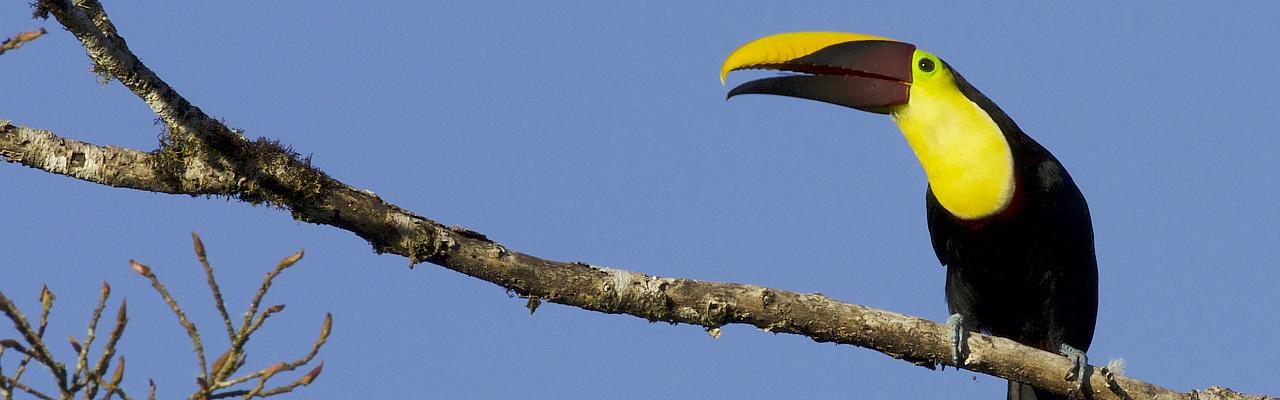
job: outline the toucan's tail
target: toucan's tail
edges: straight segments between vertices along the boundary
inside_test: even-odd
[[[1007,400],[1067,400],[1068,397],[1050,393],[1039,390],[1030,385],[1008,380]]]

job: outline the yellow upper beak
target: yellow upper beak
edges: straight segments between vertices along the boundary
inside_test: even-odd
[[[734,51],[723,64],[720,75],[722,84],[730,71],[745,69],[764,69],[788,71],[796,74],[754,80],[739,85],[729,91],[727,98],[745,94],[768,94],[809,99],[877,113],[888,113],[896,106],[904,105],[909,101],[916,50],[914,45],[872,35],[831,32],[797,32],[773,35],[752,41]]]
[[[720,80],[723,85],[728,73],[735,70],[750,69],[770,65],[780,64],[806,56],[833,45],[846,42],[865,41],[898,41],[878,36],[851,33],[833,32],[791,32],[767,36],[750,42],[740,47],[730,54],[722,66],[720,73]]]

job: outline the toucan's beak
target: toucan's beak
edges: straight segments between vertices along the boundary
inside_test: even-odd
[[[728,94],[729,98],[742,94],[769,94],[803,98],[835,104],[871,112],[888,113],[892,107],[907,104],[909,97],[915,46],[885,38],[867,35],[832,32],[796,32],[773,35],[750,42],[734,51],[726,60],[721,70],[722,83],[729,72],[744,69],[766,69],[796,72],[801,74],[768,78],[750,81],[733,88]]]

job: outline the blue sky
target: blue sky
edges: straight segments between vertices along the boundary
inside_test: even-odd
[[[929,245],[923,210],[925,176],[889,118],[799,99],[750,95],[727,102],[716,76],[723,57],[742,43],[770,33],[836,29],[908,40],[948,61],[1064,163],[1089,200],[1094,219],[1101,278],[1099,320],[1091,360],[1126,359],[1130,375],[1181,391],[1218,384],[1257,394],[1278,394],[1280,259],[1275,119],[1280,83],[1275,3],[1219,5],[1210,3],[1033,5],[1011,2],[978,9],[945,2],[684,3],[514,2],[500,6],[469,2],[132,2],[107,2],[108,12],[139,57],[200,108],[254,137],[267,136],[291,145],[333,176],[435,220],[478,230],[516,250],[551,259],[588,262],[667,276],[761,284],[942,320],[944,274]],[[279,280],[267,302],[289,305],[250,347],[249,368],[303,354],[327,311],[336,319],[322,377],[298,398],[437,396],[443,398],[770,398],[1001,398],[1004,382],[970,372],[931,372],[868,350],[730,326],[715,340],[701,330],[547,304],[533,316],[500,288],[426,263],[411,270],[403,257],[378,254],[348,231],[294,222],[287,212],[235,202],[112,189],[4,163],[0,167],[4,292],[34,314],[42,282],[59,295],[50,337],[83,336],[83,324],[103,279],[129,300],[131,323],[121,347],[130,362],[125,387],[142,396],[148,377],[158,381],[161,398],[190,394],[196,369],[187,339],[155,293],[127,267],[132,257],[152,266],[194,315],[212,348],[225,346],[187,235],[195,229],[204,237],[233,311],[242,309],[263,273],[291,251],[308,250],[300,266]],[[117,83],[99,86],[77,41],[54,22],[31,21],[24,1],[0,5],[0,37],[44,26],[51,34],[0,58],[0,118],[98,144],[153,149],[161,130],[148,108]],[[730,85],[758,75],[730,76]]]

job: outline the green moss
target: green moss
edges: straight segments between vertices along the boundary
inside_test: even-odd
[[[183,140],[181,136],[174,134],[170,127],[165,126],[159,135],[159,148],[152,152],[154,163],[152,167],[157,177],[175,187],[180,184],[183,173],[186,169],[186,160],[194,154],[193,150],[188,141]]]
[[[411,267],[419,263],[426,261],[430,258],[436,256],[441,250],[441,243],[432,235],[423,233],[413,236],[410,240],[407,257],[409,258]]]

